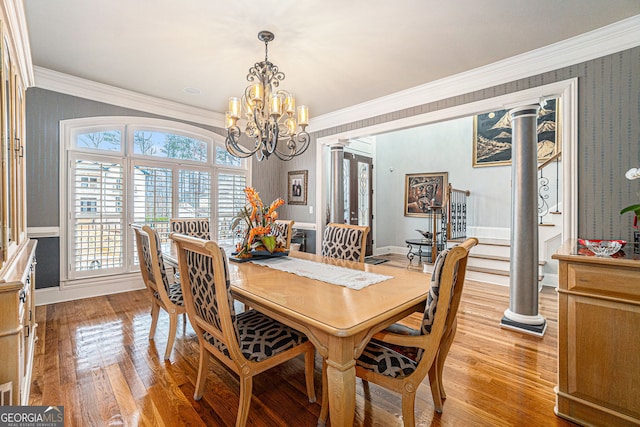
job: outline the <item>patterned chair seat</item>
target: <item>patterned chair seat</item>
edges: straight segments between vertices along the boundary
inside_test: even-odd
[[[184,301],[181,286],[179,282],[169,285],[169,289],[168,294],[169,299],[172,303],[180,306],[184,306]],[[155,290],[154,295],[155,298],[160,299],[160,296],[157,290],[156,292]]]
[[[388,347],[377,342],[371,341],[367,345],[362,354],[356,362],[358,366],[378,374],[394,378],[400,378],[405,377],[413,373],[417,367],[417,362],[399,352],[395,351]]]
[[[181,269],[181,284],[184,290],[186,308],[197,336],[200,352],[194,399],[198,400],[202,397],[208,373],[209,354],[216,357],[239,376],[240,389],[238,413],[236,420],[236,427],[245,427],[250,406],[254,376],[301,354],[305,355],[305,374],[308,398],[310,402],[315,402],[314,375],[314,347],[304,334],[282,324],[276,320],[255,310],[250,310],[236,315],[225,251],[216,242],[189,237],[179,234],[171,234],[170,238],[175,241]]]
[[[177,316],[182,314],[186,325],[186,310],[180,283],[170,283],[164,263],[159,238],[156,231],[147,225],[132,224],[135,236],[141,275],[153,303],[151,313],[152,320],[149,338],[153,340],[160,310],[165,310],[169,315],[169,333],[164,356],[165,360],[169,359],[177,330]]]
[[[415,426],[415,416],[414,412],[416,391],[428,374],[436,412],[442,412],[442,400],[446,397],[442,384],[442,367],[455,333],[456,317],[463,287],[469,250],[479,242],[476,238],[469,238],[462,243],[441,252],[435,261],[424,312],[419,327],[415,329],[399,324],[392,325],[385,330],[375,334],[369,342],[356,362],[356,375],[366,382],[370,381],[402,395],[402,418],[405,426]],[[319,421],[326,422],[326,409],[324,403]]]
[[[238,330],[240,337],[240,348],[245,358],[252,361],[259,362],[294,347],[307,341],[307,337],[295,330],[255,310],[250,310],[237,315],[237,322]],[[226,345],[204,330],[203,337],[216,348],[230,358]]]

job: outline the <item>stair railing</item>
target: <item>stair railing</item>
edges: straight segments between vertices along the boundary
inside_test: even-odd
[[[448,187],[446,234],[447,240],[458,239],[463,239],[467,237],[467,199],[470,195],[470,190],[465,190],[455,189],[450,183]]]
[[[555,213],[553,214],[561,213],[557,210],[559,203],[559,163],[561,156],[561,152],[558,152],[542,163],[538,167],[538,202],[537,207],[539,219],[539,224],[543,224],[543,220],[546,215],[550,213]],[[550,207],[548,202],[549,198],[552,193],[552,189],[550,187],[550,182],[548,177],[544,175],[545,167],[554,164],[556,169],[555,184],[555,201],[556,211],[550,212]]]

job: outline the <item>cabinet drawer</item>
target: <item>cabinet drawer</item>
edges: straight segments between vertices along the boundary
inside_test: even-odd
[[[638,302],[640,303],[640,269],[618,267],[614,268],[589,264],[572,263],[567,265],[567,274],[568,276],[567,287],[569,291],[590,293],[615,298],[620,298]]]

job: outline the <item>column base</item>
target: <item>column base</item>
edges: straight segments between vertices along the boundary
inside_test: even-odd
[[[517,322],[508,318],[505,316],[501,319],[500,326],[503,328],[509,329],[530,334],[541,337],[543,336],[545,332],[547,327],[546,321],[543,317],[542,324],[534,325],[525,323]]]

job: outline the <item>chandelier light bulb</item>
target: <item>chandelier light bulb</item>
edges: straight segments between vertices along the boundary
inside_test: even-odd
[[[309,115],[308,109],[306,106],[300,105],[297,110],[298,114],[298,123],[305,126],[308,125]]]

